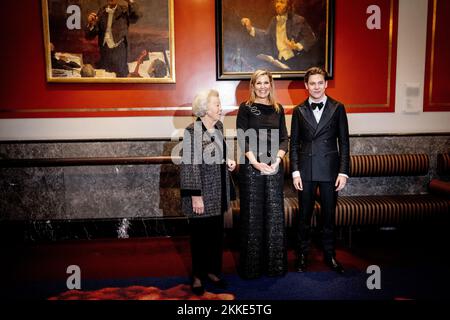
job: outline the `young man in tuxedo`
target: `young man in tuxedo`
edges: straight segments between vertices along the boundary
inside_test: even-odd
[[[299,214],[297,234],[297,253],[296,270],[301,273],[307,270],[307,257],[310,241],[311,219],[314,207],[314,201],[317,188],[320,192],[321,214],[323,220],[322,239],[325,263],[333,270],[341,274],[345,270],[335,257],[335,243],[334,234],[336,205],[338,192],[345,187],[349,173],[349,138],[348,123],[345,108],[343,104],[326,95],[327,81],[327,72],[320,68],[314,67],[307,70],[304,80],[309,95],[308,99],[296,107],[293,112],[291,127],[290,154],[290,160],[294,186],[298,193],[300,210]]]

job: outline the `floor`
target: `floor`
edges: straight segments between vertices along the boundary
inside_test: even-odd
[[[442,299],[450,297],[446,290],[448,269],[443,231],[412,229],[372,229],[354,229],[351,248],[346,231],[337,239],[337,257],[347,270],[344,277],[333,273],[323,264],[319,241],[315,241],[311,250],[308,273],[304,274],[294,272],[295,253],[292,247],[288,248],[289,272],[284,278],[262,278],[256,281],[241,280],[237,274],[238,248],[235,234],[227,233],[225,239],[223,273],[230,285],[228,292],[220,292],[211,287],[209,299],[315,300],[418,299]],[[171,237],[120,239],[105,239],[24,244],[20,243],[2,244],[3,259],[6,263],[2,263],[3,286],[8,289],[1,292],[5,299],[19,300],[24,299],[37,300],[63,297],[68,291],[66,281],[71,274],[66,271],[69,266],[76,265],[81,271],[83,297],[79,291],[72,298],[87,299],[86,291],[91,291],[105,299],[117,299],[120,293],[124,299],[135,299],[138,290],[141,298],[148,288],[158,287],[160,299],[178,298],[183,299],[197,299],[189,292],[190,254],[188,236]],[[368,291],[366,282],[371,273],[367,273],[367,267],[377,265],[381,269],[382,290]],[[125,293],[116,288],[131,288],[132,292]],[[154,296],[146,294],[145,298],[150,299]],[[116,292],[112,294],[113,287]]]

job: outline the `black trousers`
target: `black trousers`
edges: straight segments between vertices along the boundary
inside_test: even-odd
[[[323,248],[325,256],[335,256],[335,237],[334,233],[335,225],[335,215],[337,196],[336,187],[334,182],[307,182],[303,181],[303,191],[299,191],[299,199],[300,209],[298,221],[297,236],[298,244],[297,251],[306,255],[308,252],[310,243],[311,223],[312,214],[314,209],[314,201],[317,187],[319,187],[320,195],[321,211],[322,239]]]
[[[115,72],[117,77],[127,77],[129,72],[127,62],[127,47],[125,39],[120,45],[115,48],[110,49],[105,43],[100,49],[101,59],[99,63],[99,67],[104,69],[109,72]]]
[[[209,272],[216,275],[220,275],[222,267],[223,239],[223,226],[224,224],[223,215],[217,216],[199,218],[190,218],[189,221],[190,239],[191,245],[192,271],[192,275],[203,280]]]
[[[283,275],[287,270],[286,238],[285,231],[283,185],[283,167],[281,166],[276,174],[272,175],[263,175],[250,164],[245,164],[240,166],[239,176],[240,188],[240,214],[239,218],[240,228],[240,264],[239,269],[240,273],[243,278],[256,278],[264,274],[271,276]]]

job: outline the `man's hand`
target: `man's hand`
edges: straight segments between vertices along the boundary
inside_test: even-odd
[[[296,177],[293,178],[293,182],[294,188],[298,191],[302,191],[303,189],[302,181],[300,176]]]
[[[303,50],[303,45],[300,43],[296,43],[293,39],[291,40],[286,40],[285,42],[288,47],[292,50],[301,51]]]
[[[338,191],[342,190],[345,186],[347,181],[347,177],[340,175],[337,177],[337,179],[335,184],[336,188],[337,186],[336,191]]]
[[[204,205],[202,196],[192,196],[192,200],[193,212],[198,215],[202,215],[204,212]]]
[[[96,13],[90,13],[87,20],[88,20],[88,27],[91,28],[95,26],[95,25],[98,21],[98,17]]]
[[[242,18],[241,20],[241,24],[246,27],[247,31],[250,32],[251,32],[252,28],[253,28],[251,22],[251,20],[247,18]]]

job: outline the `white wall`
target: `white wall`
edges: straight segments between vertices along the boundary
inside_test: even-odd
[[[427,10],[427,0],[399,0],[398,50],[397,54],[396,109],[395,113],[349,114],[350,134],[381,134],[388,133],[399,134],[403,133],[450,132],[450,112],[420,112],[406,114],[402,112],[405,102],[402,89],[405,83],[417,83],[420,87],[420,111],[422,108],[425,65]],[[49,119],[8,119],[0,120],[0,140],[29,140],[52,139],[97,139],[120,138],[167,138],[172,136],[176,130],[184,128],[193,119],[190,117],[129,117],[125,118],[81,118]],[[235,117],[225,117],[225,128],[235,128]],[[290,116],[287,121],[289,127],[290,121]],[[224,108],[228,111],[233,107]]]

